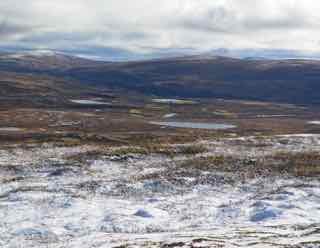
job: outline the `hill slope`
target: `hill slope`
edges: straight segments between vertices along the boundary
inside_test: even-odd
[[[120,87],[139,91],[148,94],[153,94],[165,97],[213,97],[233,99],[242,99],[285,102],[305,104],[313,104],[320,103],[319,94],[320,86],[319,82],[320,76],[320,62],[316,61],[298,60],[285,60],[281,61],[259,60],[244,60],[219,57],[206,58],[198,57],[187,57],[165,60],[110,64],[102,66],[87,68],[73,68],[68,71],[69,75],[81,81],[87,81],[99,86],[110,86],[116,88]]]
[[[54,55],[41,56],[22,56],[18,57],[0,56],[0,71],[14,73],[21,72],[36,75],[47,75],[66,80],[72,80],[84,86],[94,86],[100,88],[112,88],[116,90],[130,90],[149,95],[157,95],[163,97],[197,97],[256,100],[265,101],[272,101],[303,104],[320,104],[319,92],[320,86],[319,82],[320,76],[320,61],[304,60],[276,60],[254,59],[236,59],[223,57],[203,56],[194,56],[146,61],[121,63],[99,62],[63,55]]]

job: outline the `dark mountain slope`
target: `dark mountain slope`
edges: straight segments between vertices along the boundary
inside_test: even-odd
[[[18,72],[45,72],[64,71],[76,67],[87,67],[96,66],[102,63],[100,62],[86,59],[67,55],[60,53],[34,53],[30,52],[28,53],[14,54],[6,53],[0,54],[0,69],[3,70]]]
[[[58,54],[46,55],[11,56],[5,55],[0,56],[0,71],[15,73],[28,73],[34,76],[50,76],[66,81],[71,81],[84,87],[91,86],[102,88],[110,88],[115,90],[136,91],[148,95],[155,95],[163,97],[191,97],[202,98],[200,97],[269,101],[303,104],[320,104],[320,62],[309,60],[294,60],[236,59],[223,57],[203,56],[193,56],[137,62],[118,63],[98,62],[85,59]]]
[[[32,73],[29,74],[25,73],[0,72],[0,108],[25,107],[65,107],[71,104],[70,99],[88,95],[97,92],[89,87],[79,85],[79,82],[64,80],[63,78],[59,78],[43,75],[39,75]]]
[[[165,97],[211,97],[259,100],[266,101],[274,101],[307,104],[313,104],[320,103],[319,94],[320,86],[319,82],[320,76],[320,62],[315,61],[297,60],[274,61],[262,60],[245,60],[217,57],[208,59],[204,59],[196,57],[187,57],[175,59],[153,61],[111,64],[104,66],[100,66],[88,68],[73,68],[68,71],[68,75],[81,81],[85,81],[101,87],[106,86],[135,90],[147,94],[153,94]]]

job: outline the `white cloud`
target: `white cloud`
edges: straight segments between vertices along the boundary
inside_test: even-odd
[[[52,48],[56,49],[88,47],[111,47],[141,52],[149,52],[153,49],[161,49],[192,48],[200,51],[223,47],[233,49],[253,48],[276,49],[290,49],[312,51],[319,51],[320,25],[320,2],[312,0],[182,0],[163,0],[159,1],[149,0],[32,0],[25,1],[17,0],[0,0],[0,46],[13,45],[15,44],[32,48]]]

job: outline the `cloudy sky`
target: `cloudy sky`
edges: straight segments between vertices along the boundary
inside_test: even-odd
[[[268,50],[285,51],[294,51],[312,55],[320,53],[320,2],[313,0],[164,0],[158,1],[150,0],[7,0],[0,0],[0,49],[12,50],[21,49],[51,49],[91,56],[100,56],[124,58],[139,54],[146,56],[175,53],[202,52],[218,49],[264,51]]]

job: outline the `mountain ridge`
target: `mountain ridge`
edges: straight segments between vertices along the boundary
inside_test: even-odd
[[[47,76],[57,78],[61,80],[71,80],[80,86],[88,88],[121,90],[127,92],[136,92],[149,96],[191,98],[220,98],[242,100],[274,101],[298,104],[320,104],[319,92],[320,88],[318,81],[320,77],[320,61],[315,60],[297,59],[274,60],[264,59],[244,59],[204,54],[156,59],[145,61],[112,62],[96,61],[63,54],[46,54],[39,56],[30,55],[14,57],[0,55],[0,71],[4,72],[32,74],[34,76]]]

